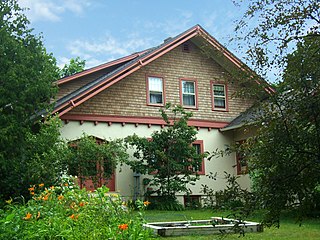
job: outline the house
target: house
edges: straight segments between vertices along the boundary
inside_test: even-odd
[[[194,114],[189,124],[196,127],[198,131],[196,144],[199,150],[211,152],[217,148],[222,149],[227,145],[245,139],[248,133],[241,130],[241,124],[238,120],[242,113],[252,106],[254,99],[244,99],[233,96],[239,89],[244,87],[237,79],[235,73],[245,71],[245,65],[200,26],[196,25],[175,37],[166,39],[161,45],[97,66],[71,76],[66,77],[57,81],[59,89],[58,99],[53,112],[58,113],[64,124],[61,130],[62,137],[70,141],[78,139],[85,133],[100,139],[109,139],[122,138],[135,133],[140,136],[150,137],[151,133],[164,127],[164,121],[160,118],[159,109],[167,103],[179,104]],[[195,198],[201,196],[201,185],[205,184],[217,190],[221,190],[225,188],[224,172],[240,175],[239,182],[244,187],[249,187],[249,177],[243,173],[247,166],[235,156],[235,153],[222,158],[204,159],[200,179],[195,186],[189,186]],[[124,196],[135,197],[144,193],[146,186],[143,185],[143,176],[135,174],[127,166],[123,166],[120,172],[118,168],[108,185],[111,191],[119,192]],[[205,175],[211,172],[217,172],[217,180],[210,179]],[[179,194],[178,199],[183,203],[184,196]]]

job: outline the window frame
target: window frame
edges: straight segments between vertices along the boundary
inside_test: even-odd
[[[192,144],[192,146],[196,144],[199,145],[200,145],[200,153],[203,154],[204,152],[204,145],[203,140],[195,140]],[[196,172],[197,174],[201,175],[205,175],[205,158],[202,158],[201,166],[201,170]]]
[[[212,108],[213,111],[220,111],[227,112],[229,111],[228,104],[228,87],[226,83],[214,81],[211,81],[211,88]],[[216,107],[214,102],[215,98],[216,97],[220,97],[222,96],[215,96],[214,93],[214,86],[217,85],[224,86],[224,91],[225,95],[224,96],[225,104],[225,108],[222,108]]]
[[[160,107],[165,106],[166,101],[165,98],[165,80],[163,76],[159,75],[146,75],[146,96],[147,106],[158,106]],[[151,103],[150,98],[149,82],[149,78],[158,78],[162,80],[162,102],[161,104],[157,103]]]
[[[236,154],[236,163],[237,175],[244,175],[248,174],[248,165],[247,161],[243,155],[244,154],[241,154],[237,149]],[[245,140],[238,140],[240,141],[236,141],[236,145],[241,145],[245,143]],[[241,163],[243,161],[244,161],[245,161],[245,165],[243,167]]]
[[[180,91],[180,105],[184,108],[194,109],[198,109],[198,86],[197,81],[196,79],[186,78],[181,78],[179,79]],[[193,82],[194,84],[195,93],[194,94],[195,104],[194,106],[188,105],[184,105],[183,102],[183,94],[184,96],[183,89],[183,82]]]

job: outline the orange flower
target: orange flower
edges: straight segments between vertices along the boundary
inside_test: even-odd
[[[27,220],[29,220],[32,216],[33,215],[28,212],[24,218],[22,219]]]
[[[69,216],[69,218],[74,220],[78,219],[78,216],[80,215],[71,214],[73,215]]]
[[[84,202],[80,202],[79,205],[81,207],[85,206],[86,203]]]
[[[29,193],[32,195],[36,194],[32,191]]]
[[[35,188],[33,187],[31,187],[27,189],[31,192],[35,190]]]
[[[152,203],[148,201],[145,201],[143,202],[144,206],[147,206]]]
[[[44,183],[40,183],[42,184],[39,184],[39,187],[44,187]]]
[[[65,183],[64,186],[68,186],[68,183]]]
[[[53,186],[51,186],[50,189],[53,190],[56,188]]]
[[[48,195],[45,195],[42,199],[42,200],[47,201],[48,199]]]
[[[36,217],[36,219],[39,219],[40,217],[40,212],[38,210],[38,213]]]
[[[121,224],[117,227],[121,230],[127,230],[128,228],[128,224]]]
[[[64,196],[63,195],[59,195],[58,198],[58,200],[63,200],[64,198]]]

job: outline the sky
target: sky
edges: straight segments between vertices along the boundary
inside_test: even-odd
[[[175,36],[197,24],[201,26],[239,58],[243,59],[234,44],[229,43],[230,38],[235,36],[234,29],[234,21],[240,18],[243,13],[243,9],[234,5],[232,0],[18,0],[20,6],[28,8],[25,13],[30,21],[30,26],[38,34],[42,34],[44,43],[47,51],[53,53],[60,67],[69,62],[71,58],[79,57],[86,60],[86,69],[160,44],[167,38]]]

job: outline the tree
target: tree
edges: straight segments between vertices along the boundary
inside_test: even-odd
[[[248,140],[247,150],[255,189],[259,194],[264,206],[268,211],[265,218],[266,222],[278,224],[281,212],[286,209],[298,209],[301,217],[307,214],[320,210],[319,200],[320,194],[320,105],[319,87],[320,73],[320,67],[316,66],[320,61],[320,53],[319,49],[320,39],[312,39],[306,38],[305,42],[298,44],[298,49],[287,57],[287,67],[284,74],[283,91],[276,94],[259,107],[262,112],[256,120],[256,124],[260,127],[256,135]]]
[[[106,179],[110,178],[115,169],[117,164],[125,161],[128,157],[128,155],[122,141],[118,139],[110,141],[102,141],[98,143],[95,138],[85,135],[78,140],[72,142],[69,146],[71,153],[68,163],[68,168],[69,174],[80,177],[80,182],[88,179],[92,180],[95,186],[96,187]]]
[[[247,59],[256,72],[265,77],[271,68],[276,67],[277,72],[280,72],[277,81],[282,79],[281,71],[286,63],[284,60],[285,56],[295,48],[296,43],[303,40],[305,36],[316,37],[320,37],[320,4],[318,0],[256,0],[246,1],[242,0],[233,2],[236,4],[241,4],[246,6],[246,10],[242,18],[237,22],[235,30],[237,35],[233,40],[238,42],[239,48],[243,48],[247,54]]]
[[[76,57],[75,59],[73,58],[71,58],[69,64],[65,64],[63,68],[59,70],[59,77],[61,78],[69,76],[79,72],[83,71],[85,67],[85,60],[81,60],[80,57]]]
[[[193,184],[198,178],[197,170],[201,164],[205,154],[199,154],[192,145],[196,138],[197,130],[193,127],[188,125],[188,120],[193,114],[186,112],[180,105],[172,109],[173,117],[171,121],[167,112],[171,104],[167,104],[165,109],[161,109],[161,114],[167,126],[159,131],[156,131],[151,134],[151,139],[134,135],[126,137],[126,141],[130,146],[134,147],[134,155],[135,159],[127,161],[127,164],[132,167],[133,171],[143,174],[152,174],[152,178],[145,181],[150,181],[148,185],[156,189],[154,191],[159,197],[159,201],[168,203],[176,201],[176,192],[188,192],[187,184]]]
[[[20,196],[30,184],[30,179],[26,174],[27,170],[28,172],[30,151],[27,138],[32,134],[39,131],[39,125],[35,125],[37,113],[39,110],[52,108],[50,102],[56,91],[52,83],[57,77],[57,69],[55,60],[52,55],[47,53],[43,45],[41,37],[34,35],[28,27],[29,22],[18,5],[16,0],[0,1],[0,50],[1,54],[0,61],[0,178],[1,198],[7,198],[10,196]],[[33,169],[45,167],[45,166],[32,165]]]
[[[237,31],[249,45],[248,56],[256,70],[263,74],[274,66],[279,66],[283,69],[279,75],[278,91],[269,95],[268,99],[257,106],[255,124],[258,128],[256,135],[248,139],[243,146],[249,165],[249,171],[253,181],[253,189],[257,193],[259,204],[265,208],[264,222],[268,225],[274,224],[279,226],[280,217],[284,210],[297,210],[300,220],[307,214],[319,212],[320,192],[320,124],[320,99],[319,95],[320,73],[320,13],[320,1],[312,0],[307,1],[299,0],[284,0],[260,1],[252,0],[249,4],[243,19],[238,22]],[[249,26],[249,20],[258,20],[254,27]]]

